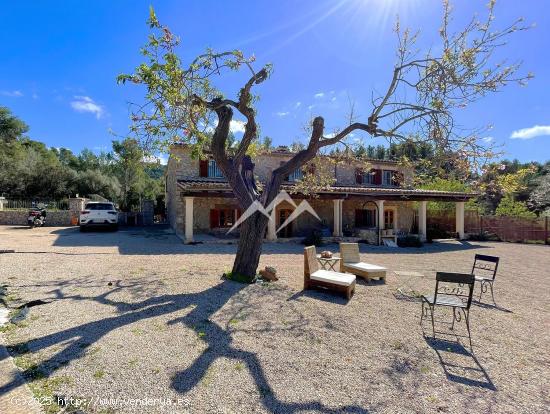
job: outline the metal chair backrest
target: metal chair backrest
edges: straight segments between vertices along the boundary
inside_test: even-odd
[[[498,267],[499,261],[499,257],[486,255],[476,254],[475,256],[474,263],[472,269],[472,273],[476,276],[489,277],[493,280],[495,279]]]
[[[339,245],[340,249],[340,253],[343,263],[356,263],[360,262],[359,247],[358,243],[340,243]]]
[[[315,246],[309,246],[304,248],[304,275],[309,278],[310,274],[315,272],[315,271],[319,270],[320,266],[316,256],[316,250]]]
[[[441,272],[436,272],[436,284],[434,296],[434,303],[437,303],[437,298],[438,294],[443,294],[449,296],[456,296],[462,298],[467,298],[467,304],[466,308],[469,309],[471,304],[475,281],[475,276],[472,274],[457,273]],[[440,292],[440,283],[456,285],[450,291],[448,286],[445,284]],[[464,294],[463,285],[466,285],[468,290],[467,294]]]

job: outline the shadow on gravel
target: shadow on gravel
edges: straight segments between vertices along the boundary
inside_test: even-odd
[[[489,390],[496,391],[497,389],[488,374],[475,355],[458,342],[435,338],[425,336],[426,343],[437,353],[440,363],[448,380],[468,386],[484,388]]]
[[[229,358],[238,360],[247,366],[254,381],[263,406],[270,412],[293,413],[303,411],[314,411],[322,413],[369,413],[366,409],[356,405],[334,408],[328,407],[318,400],[303,401],[298,403],[286,402],[278,399],[262,368],[261,362],[256,353],[236,348],[232,344],[232,331],[230,327],[223,328],[209,319],[235,295],[248,286],[236,282],[224,280],[218,284],[201,292],[195,293],[156,296],[139,302],[129,303],[112,300],[108,297],[119,290],[131,287],[117,282],[106,292],[97,296],[65,295],[59,287],[51,291],[57,300],[90,301],[113,307],[117,310],[117,315],[84,324],[22,343],[12,344],[10,349],[31,349],[33,353],[53,346],[63,348],[49,358],[22,372],[25,379],[33,378],[38,372],[45,377],[49,377],[61,367],[84,356],[88,348],[106,335],[117,329],[138,321],[170,314],[185,309],[190,310],[185,316],[176,318],[168,322],[169,325],[183,323],[187,328],[195,330],[200,329],[202,339],[209,347],[186,369],[180,371],[172,376],[171,388],[184,395],[197,386],[207,373],[210,366],[219,358]],[[4,394],[19,385],[15,379],[0,388],[0,395]],[[307,320],[298,319],[296,326],[287,329],[298,329],[306,324]],[[242,306],[246,305],[246,295],[240,295],[238,300],[243,301]],[[269,294],[267,287],[265,293]]]

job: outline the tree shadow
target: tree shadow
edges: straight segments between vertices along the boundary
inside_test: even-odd
[[[108,334],[117,329],[139,321],[170,314],[185,309],[190,310],[185,316],[176,318],[167,323],[170,325],[181,323],[191,329],[201,328],[201,338],[208,346],[197,359],[187,368],[175,374],[172,379],[171,386],[175,391],[184,394],[193,389],[205,376],[210,366],[219,358],[227,358],[242,361],[247,367],[254,381],[262,404],[268,411],[290,413],[313,410],[324,413],[348,412],[359,413],[369,413],[366,409],[355,405],[333,408],[325,406],[322,402],[315,400],[292,403],[278,399],[262,367],[261,361],[255,353],[235,348],[232,344],[232,333],[229,327],[223,328],[209,319],[233,297],[247,286],[233,281],[223,280],[216,285],[198,293],[169,294],[153,297],[134,303],[122,302],[110,299],[111,295],[130,286],[117,282],[106,292],[96,296],[67,295],[63,294],[63,287],[72,285],[66,283],[49,291],[53,297],[47,299],[81,301],[91,301],[116,308],[117,315],[86,323],[21,343],[11,345],[11,349],[28,349],[34,352],[54,346],[63,348],[37,365],[22,372],[24,377],[31,378],[38,370],[46,377],[53,375],[59,368],[84,356],[90,346]],[[17,378],[13,378],[10,382],[0,387],[0,396],[19,385]],[[287,329],[298,329],[305,325],[306,321],[300,318],[296,325]],[[264,294],[269,294],[267,288]]]
[[[472,305],[474,305],[484,309],[501,311],[502,312],[509,313],[513,313],[513,311],[503,307],[495,303],[493,304],[481,302],[479,300],[473,299],[472,301]]]
[[[327,289],[310,289],[308,290],[302,290],[297,292],[287,299],[287,301],[295,301],[299,300],[304,297],[310,298],[339,305],[347,305],[349,302],[349,300],[341,295],[335,292],[333,292]]]
[[[474,353],[469,351],[461,344],[457,341],[451,341],[444,339],[428,337],[424,335],[424,338],[429,346],[436,352],[447,379],[454,382],[473,387],[478,387],[494,391],[498,390],[486,371],[480,363]]]

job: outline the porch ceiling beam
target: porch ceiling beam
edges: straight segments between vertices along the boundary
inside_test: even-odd
[[[300,194],[291,194],[292,199],[310,199],[333,200],[337,199],[354,200],[370,200],[374,201],[382,199],[389,201],[432,201],[455,202],[466,202],[474,196],[425,195],[400,195],[383,193],[379,194],[338,193],[318,193],[316,197]],[[180,193],[181,196],[208,197],[235,198],[232,192],[224,190],[205,190],[191,191],[187,190]]]

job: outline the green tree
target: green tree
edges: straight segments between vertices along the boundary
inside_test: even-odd
[[[514,200],[513,196],[509,195],[505,195],[501,200],[495,212],[496,216],[505,216],[525,218],[535,218],[536,214],[528,209],[526,204],[523,202]]]
[[[22,137],[29,129],[28,125],[18,118],[12,114],[8,108],[0,106],[0,140],[6,142],[12,142]]]
[[[120,183],[120,206],[122,210],[129,210],[139,208],[143,196],[146,183],[146,175],[144,169],[144,154],[136,139],[127,138],[122,141],[112,141],[114,156],[116,163],[115,168],[115,172]]]

